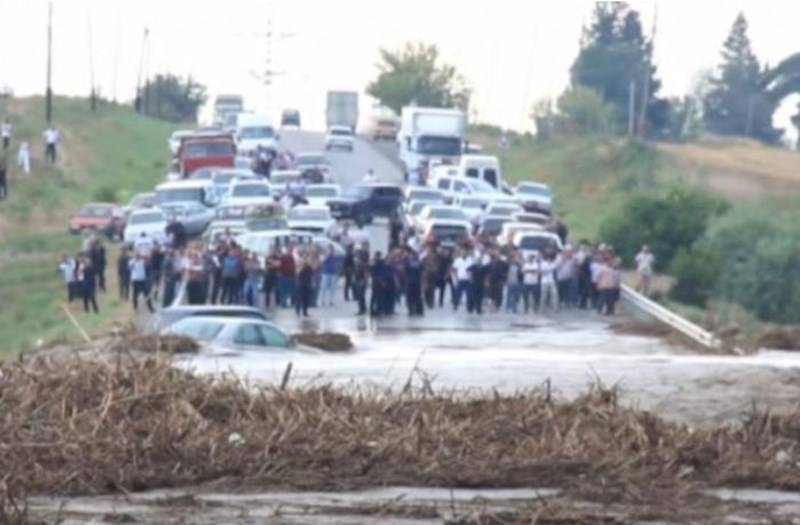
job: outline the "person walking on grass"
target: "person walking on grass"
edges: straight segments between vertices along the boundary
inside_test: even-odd
[[[130,268],[130,280],[132,287],[132,299],[134,311],[138,311],[138,299],[141,294],[145,299],[146,305],[151,314],[155,312],[149,295],[147,275],[147,265],[145,260],[140,253],[136,252],[129,264]]]
[[[117,260],[117,274],[119,286],[119,296],[122,301],[127,301],[130,296],[130,251],[127,247],[123,247]]]
[[[99,313],[96,297],[96,270],[92,264],[92,260],[89,255],[84,255],[80,258],[77,273],[78,281],[80,284],[81,294],[83,302],[84,312],[89,313],[91,308],[95,314]]]
[[[0,136],[2,139],[2,150],[8,150],[10,146],[11,142],[12,130],[12,125],[9,118],[5,118],[0,128]]]
[[[45,143],[45,154],[46,158],[51,164],[55,164],[57,157],[57,148],[59,141],[59,133],[57,129],[51,125],[43,132],[43,136]]]
[[[639,279],[636,287],[636,291],[646,296],[650,295],[653,272],[653,266],[655,261],[655,257],[650,250],[648,245],[644,245],[636,256],[635,259],[636,266]]]
[[[29,147],[27,142],[22,142],[19,147],[17,155],[17,164],[25,175],[30,174],[30,152]]]
[[[62,275],[67,291],[67,299],[70,304],[72,302],[77,298],[78,294],[76,287],[76,260],[69,258],[66,254],[62,254],[58,268]]]
[[[0,154],[0,200],[5,200],[8,196],[8,189],[7,170],[8,166],[7,161],[7,157],[5,151],[1,151]]]

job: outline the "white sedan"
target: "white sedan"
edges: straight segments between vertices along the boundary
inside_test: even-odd
[[[325,140],[325,150],[342,149],[352,152],[355,146],[355,138],[352,129],[346,126],[331,126],[328,130]]]
[[[463,210],[454,206],[440,205],[427,205],[418,216],[416,220],[416,227],[421,231],[426,230],[429,224],[435,221],[455,221],[465,223],[470,223]]]
[[[123,237],[124,243],[132,243],[141,237],[143,232],[150,240],[163,244],[166,240],[167,216],[159,209],[142,209],[136,210],[130,213],[124,232]]]
[[[185,318],[171,325],[161,333],[165,334],[182,336],[192,338],[201,345],[204,349],[223,354],[238,353],[247,351],[272,352],[278,352],[299,351],[309,353],[320,353],[319,351],[300,345],[296,345],[289,336],[274,324],[256,319],[228,317],[210,317],[199,316]]]
[[[336,184],[313,184],[306,187],[304,196],[309,205],[317,207],[327,207],[329,200],[337,198],[341,196],[341,186]]]
[[[274,202],[272,189],[268,183],[257,180],[247,180],[243,181],[235,181],[231,184],[227,194],[222,203],[226,206],[243,206],[269,204]]]
[[[331,215],[329,208],[320,206],[300,205],[290,209],[287,215],[287,221],[290,229],[324,235],[331,235],[335,233],[336,225],[336,221]]]
[[[528,212],[550,212],[552,208],[552,192],[549,186],[545,184],[533,182],[522,182],[514,190],[514,197]]]

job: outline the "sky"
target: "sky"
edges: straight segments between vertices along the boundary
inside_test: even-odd
[[[582,26],[590,20],[594,2],[586,0],[541,1],[537,0],[408,0],[389,2],[382,0],[228,0],[224,2],[171,0],[53,0],[54,92],[65,95],[86,95],[90,89],[92,72],[103,95],[129,101],[135,92],[141,59],[145,55],[143,70],[151,75],[166,71],[191,76],[208,87],[210,94],[233,93],[244,94],[248,108],[278,114],[282,108],[299,108],[306,127],[319,128],[323,125],[326,89],[349,89],[364,94],[367,84],[377,75],[378,49],[394,49],[411,40],[437,44],[445,61],[455,64],[474,92],[473,103],[477,120],[515,129],[530,129],[529,109],[539,99],[556,97],[568,84],[569,68],[577,53]],[[754,50],[760,59],[773,64],[800,48],[795,25],[800,16],[800,3],[777,0],[649,0],[629,2],[641,12],[646,30],[650,33],[656,11],[655,61],[663,82],[662,95],[681,95],[689,91],[700,74],[718,64],[720,48],[739,10],[748,17]],[[18,95],[43,93],[45,84],[47,0],[0,0],[4,23],[0,36],[0,85],[10,85]],[[257,75],[267,69],[267,28],[273,31],[271,51],[273,70],[278,73],[268,88]],[[784,125],[796,102],[786,101],[776,123]],[[362,116],[368,115],[374,102],[365,95],[361,99]],[[143,29],[149,29],[149,44],[143,54]]]

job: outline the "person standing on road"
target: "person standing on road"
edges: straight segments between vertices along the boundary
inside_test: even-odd
[[[130,264],[130,251],[127,246],[123,246],[120,251],[117,261],[117,274],[119,286],[119,296],[121,301],[127,301],[130,296],[130,272],[129,268]]]
[[[541,277],[540,281],[541,293],[541,304],[553,310],[559,310],[560,308],[558,289],[556,281],[556,273],[558,266],[558,262],[553,252],[551,252],[546,254],[541,263]]]
[[[527,315],[532,309],[534,313],[538,313],[540,305],[541,291],[540,285],[541,277],[541,261],[538,252],[535,252],[529,256],[528,260],[523,266],[523,299],[525,312]]]
[[[499,311],[503,304],[503,293],[508,277],[508,264],[501,256],[498,250],[494,250],[490,256],[490,261],[487,267],[487,275],[489,286],[489,297],[493,305],[495,312]]]
[[[407,255],[405,274],[405,296],[409,317],[422,317],[424,314],[424,309],[422,297],[422,265],[418,253],[406,247]]]
[[[22,142],[19,147],[17,157],[17,164],[25,175],[30,174],[30,152],[29,147],[27,142]]]
[[[132,287],[132,299],[134,311],[138,311],[138,300],[140,294],[145,298],[148,310],[153,314],[154,310],[149,295],[147,275],[146,261],[139,252],[135,252],[133,259],[130,262],[130,280]]]
[[[320,270],[321,278],[320,291],[318,305],[333,307],[337,284],[338,279],[342,262],[342,257],[336,254],[334,246],[329,246],[328,252],[322,261]]]
[[[560,301],[562,307],[574,307],[577,303],[578,275],[578,264],[573,250],[571,246],[567,245],[562,253],[559,257],[556,273],[558,285],[558,290]]]
[[[45,143],[45,155],[48,161],[55,165],[57,158],[57,149],[59,141],[59,133],[57,129],[51,125],[43,132],[43,136]]]
[[[278,296],[277,300],[280,307],[287,308],[291,305],[295,295],[296,279],[296,264],[293,252],[293,245],[286,246],[280,258],[280,265],[278,287]]]
[[[11,143],[12,129],[12,125],[9,118],[7,116],[0,127],[0,137],[2,137],[2,149],[5,150],[9,149]]]
[[[298,266],[295,306],[297,316],[309,317],[308,309],[312,305],[314,290],[313,281],[315,269],[308,254],[303,254],[300,259]]]
[[[278,305],[278,299],[276,293],[278,285],[281,262],[280,254],[277,247],[273,246],[270,251],[265,263],[265,268],[263,286],[264,299],[265,309],[271,309],[273,302]]]
[[[95,240],[89,253],[99,289],[104,292],[106,291],[106,280],[105,275],[107,264],[106,252],[105,247],[101,241]]]
[[[80,285],[84,309],[84,313],[89,313],[91,308],[95,314],[99,313],[96,297],[96,281],[95,268],[93,268],[90,256],[85,255],[80,258],[77,274]]]
[[[6,199],[8,196],[8,182],[7,167],[8,169],[7,157],[5,151],[0,151],[0,200]]]
[[[243,287],[243,294],[245,303],[249,306],[254,307],[257,305],[258,286],[262,281],[262,270],[260,261],[258,257],[255,253],[251,253],[245,260],[245,279]]]
[[[237,247],[232,247],[224,257],[221,262],[222,286],[222,295],[220,299],[221,304],[231,305],[239,303],[241,288],[240,283],[240,279],[244,272],[244,265]]]
[[[472,260],[465,249],[460,249],[457,256],[453,262],[451,272],[454,284],[453,301],[453,307],[454,313],[458,311],[463,296],[469,303],[470,277],[470,273],[469,269],[472,265]]]
[[[639,280],[636,287],[636,291],[646,296],[650,295],[653,272],[653,266],[655,261],[655,257],[650,250],[648,245],[644,245],[636,256],[635,259]]]
[[[523,275],[521,262],[519,253],[515,250],[509,254],[507,283],[506,288],[506,313],[517,314],[520,299],[523,293]]]
[[[352,287],[356,261],[355,260],[355,249],[352,242],[347,245],[345,255],[342,262],[342,272],[344,279],[344,301],[350,301],[353,294]]]
[[[362,316],[367,314],[366,296],[366,292],[369,282],[369,256],[367,251],[363,248],[354,252],[354,268],[352,282],[352,287],[353,299],[358,303],[358,311],[355,315]]]
[[[439,277],[439,273],[441,268],[440,257],[435,245],[433,242],[429,242],[425,248],[424,254],[422,260],[422,279],[423,295],[426,307],[430,310],[434,309],[436,292]]]
[[[188,304],[193,305],[201,305],[206,303],[207,284],[205,278],[205,270],[201,256],[199,251],[191,250],[188,256],[188,261],[185,269],[186,287],[186,295]]]
[[[58,267],[63,277],[63,279],[67,289],[67,299],[70,304],[78,295],[76,288],[76,260],[69,258],[66,254],[62,254],[60,262]]]
[[[472,259],[472,263],[469,268],[470,278],[470,284],[467,302],[467,309],[468,313],[474,313],[482,315],[485,292],[485,286],[487,271],[487,264],[489,262],[485,260],[485,255],[480,249],[476,256]]]

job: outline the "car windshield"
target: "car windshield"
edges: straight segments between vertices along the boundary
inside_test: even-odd
[[[521,194],[527,195],[547,197],[551,197],[551,192],[549,188],[545,187],[536,186],[528,185],[522,185],[517,188],[517,192]]]
[[[294,208],[289,211],[288,219],[292,220],[317,220],[321,221],[328,220],[330,216],[328,209]]]
[[[214,176],[216,172],[214,169],[208,168],[200,168],[192,173],[189,178],[192,180],[211,180]]]
[[[132,215],[129,221],[130,224],[146,224],[151,223],[164,222],[165,219],[163,214],[159,212],[153,212],[149,213],[136,214]]]
[[[328,187],[312,187],[314,186],[306,188],[306,197],[335,197],[338,193],[336,188]]]
[[[414,202],[411,206],[409,210],[409,214],[414,215],[418,215],[427,205],[427,203],[423,202]]]
[[[110,217],[114,214],[111,208],[103,207],[93,207],[89,206],[81,208],[79,215],[87,217]]]
[[[332,135],[337,136],[352,136],[352,132],[348,129],[340,128],[332,128],[329,133]]]
[[[240,130],[239,135],[241,139],[265,139],[273,138],[275,135],[273,127],[269,126],[255,126],[251,127],[245,127]]]
[[[436,191],[416,190],[412,190],[409,194],[409,200],[417,200],[439,202],[443,200],[443,197],[441,193]]]
[[[273,174],[270,179],[270,182],[274,185],[284,185],[289,183],[299,178],[299,175],[289,174]]]
[[[248,184],[246,185],[238,185],[234,186],[231,195],[234,197],[266,197],[270,196],[270,188],[265,184]]]
[[[260,219],[253,219],[246,222],[247,229],[251,231],[259,231],[276,230],[287,229],[288,225],[286,219],[280,218],[262,218]]]
[[[503,224],[507,223],[506,219],[498,218],[485,219],[482,224],[482,228],[486,231],[490,231],[499,232],[502,228]]]
[[[462,146],[461,139],[454,137],[427,137],[423,136],[418,139],[417,152],[426,155],[456,156],[461,154]]]
[[[311,165],[324,164],[325,162],[324,156],[320,155],[301,155],[296,158],[296,165]]]
[[[435,237],[440,240],[447,240],[460,239],[467,236],[468,233],[465,227],[461,226],[441,225],[436,225],[432,227],[432,232]]]
[[[225,185],[230,184],[230,182],[236,178],[239,174],[232,172],[221,172],[223,173],[218,173],[214,175],[213,180],[214,184],[219,185]]]
[[[370,196],[370,188],[361,186],[357,186],[355,187],[347,188],[344,192],[344,196],[351,198],[364,198]]]
[[[508,206],[491,206],[489,209],[489,213],[492,215],[496,215],[500,216],[509,217],[515,213],[520,211],[518,207]]]
[[[455,220],[466,220],[466,218],[463,211],[459,209],[455,208],[434,208],[430,210],[429,216],[434,219]]]
[[[524,236],[520,241],[519,249],[530,251],[537,250],[535,251],[544,252],[548,248],[552,246],[557,246],[553,238],[546,236]]]
[[[156,194],[156,201],[159,205],[177,202],[203,202],[205,198],[205,192],[203,188],[172,188],[158,190]]]
[[[185,336],[203,342],[209,342],[214,340],[224,327],[224,324],[221,322],[195,318],[186,318],[176,323],[170,327],[168,331],[172,334]]]
[[[241,206],[226,206],[217,208],[215,212],[215,219],[225,220],[228,219],[238,219],[244,217],[245,212],[245,208]]]
[[[493,193],[497,191],[494,187],[484,181],[480,180],[469,179],[466,182],[474,191],[482,193]]]
[[[183,158],[189,158],[218,157],[230,156],[234,156],[235,152],[233,143],[226,141],[219,141],[215,142],[190,142],[185,145],[183,151]]]

